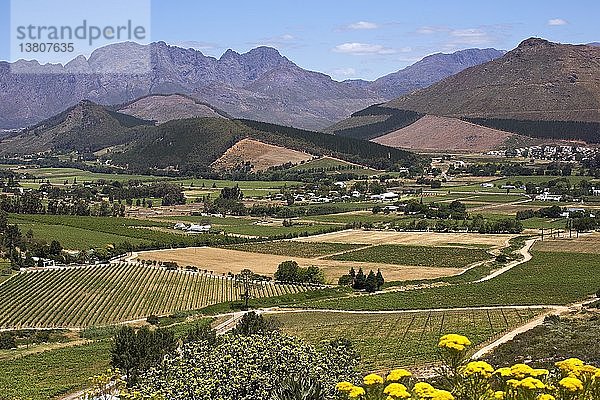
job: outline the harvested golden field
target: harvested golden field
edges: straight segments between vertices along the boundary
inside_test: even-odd
[[[330,233],[303,238],[294,239],[294,240],[308,243],[315,242],[342,243],[355,243],[376,245],[383,244],[397,244],[427,246],[438,246],[463,244],[466,245],[483,245],[495,247],[502,247],[507,245],[509,240],[517,235],[502,234],[452,233],[420,232],[371,231],[355,230],[346,230],[337,232]]]
[[[258,141],[250,139],[242,139],[230,148],[217,160],[211,165],[218,170],[225,170],[233,168],[246,163],[250,163],[253,167],[253,171],[265,170],[271,167],[282,165],[290,162],[294,164],[313,159],[312,155],[302,152],[268,144]]]
[[[142,252],[138,254],[138,259],[145,260],[168,261],[177,262],[181,268],[188,265],[195,266],[203,270],[213,271],[214,274],[237,273],[244,269],[250,269],[255,273],[272,276],[277,269],[278,265],[284,261],[293,260],[303,267],[316,266],[323,270],[328,282],[336,282],[340,276],[346,274],[351,267],[362,268],[367,271],[380,269],[387,280],[405,280],[428,279],[455,275],[460,273],[465,269],[461,268],[409,266],[369,262],[327,260],[319,258],[305,258],[286,255],[277,255],[247,252],[227,249],[204,247],[185,248]]]
[[[580,234],[579,238],[574,237],[570,239],[568,237],[570,233],[566,232],[566,237],[559,239],[546,239],[542,241],[537,241],[535,245],[534,250],[540,251],[555,252],[599,254],[600,254],[600,233],[596,232],[587,234]],[[574,232],[572,236],[576,236]]]

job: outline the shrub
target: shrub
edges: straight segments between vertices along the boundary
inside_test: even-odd
[[[0,333],[0,349],[5,350],[7,350],[12,349],[17,347],[15,339],[13,335],[7,332],[4,332]]]
[[[158,316],[154,315],[149,315],[151,316],[148,316],[146,321],[150,324],[155,326],[159,325],[160,321]]]
[[[275,332],[264,335],[228,335],[221,337],[216,345],[210,346],[203,342],[184,344],[177,353],[167,356],[161,366],[151,370],[143,377],[137,390],[147,395],[157,393],[168,399],[177,400],[182,399],[211,400],[215,399],[230,400],[262,400],[273,399],[277,388],[282,388],[290,382],[304,379],[312,384],[322,386],[318,399],[333,400],[337,398],[335,387],[337,381],[357,378],[354,370],[357,364],[357,354],[343,341],[327,343],[318,348],[307,344],[298,339]],[[302,385],[298,390],[310,389]],[[298,397],[282,397],[288,399]]]

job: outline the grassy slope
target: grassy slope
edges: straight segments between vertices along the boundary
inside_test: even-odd
[[[8,400],[26,399],[31,400],[51,399],[57,396],[85,388],[88,382],[88,378],[105,370],[109,365],[111,341],[103,340],[84,345],[53,350],[0,362],[0,385],[3,389],[0,398]]]
[[[275,317],[283,323],[283,331],[316,344],[322,341],[341,337],[349,339],[361,356],[361,371],[366,372],[379,371],[401,366],[411,366],[415,363],[427,363],[437,360],[437,342],[441,333],[458,333],[467,335],[476,346],[497,334],[524,322],[536,314],[540,310],[496,310],[492,311],[472,310],[428,313],[386,314],[371,314],[299,313],[279,314]]]

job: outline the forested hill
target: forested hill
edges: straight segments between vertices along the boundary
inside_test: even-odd
[[[316,156],[327,155],[379,169],[391,169],[402,166],[413,166],[420,163],[421,159],[412,153],[360,140],[248,120],[225,120],[221,118],[199,118],[195,119],[176,120],[154,127],[147,126],[135,128],[136,134],[132,136],[137,138],[121,152],[108,155],[114,163],[125,166],[134,171],[142,171],[171,168],[184,173],[200,173],[210,170],[210,165],[220,157],[231,147],[244,138],[250,138],[266,143],[309,153]]]

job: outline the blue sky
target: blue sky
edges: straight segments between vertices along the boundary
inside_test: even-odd
[[[475,47],[483,48],[490,47],[509,50],[528,37],[535,36],[566,43],[586,43],[600,40],[597,17],[600,13],[600,3],[596,0],[565,1],[549,0],[462,1],[434,0],[408,1],[397,0],[345,1],[327,0],[258,0],[248,1],[152,0],[151,39],[199,49],[205,54],[218,57],[228,48],[243,52],[260,45],[272,46],[303,68],[324,72],[338,79],[358,78],[373,79],[411,64],[429,54]],[[10,14],[10,0],[0,0],[0,59],[9,60]]]

